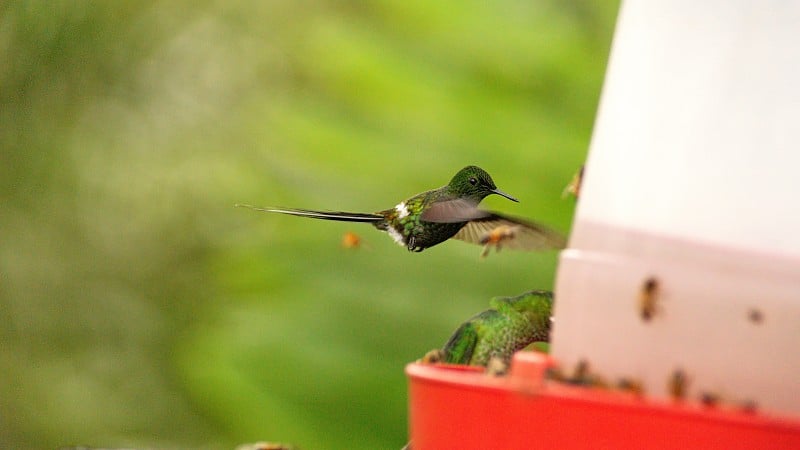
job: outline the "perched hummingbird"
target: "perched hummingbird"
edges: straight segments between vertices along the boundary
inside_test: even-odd
[[[536,290],[514,297],[495,297],[489,302],[492,308],[475,315],[460,326],[450,338],[441,351],[443,363],[486,366],[492,358],[498,358],[507,364],[514,352],[538,341],[549,341],[553,295],[550,291]]]
[[[537,250],[564,248],[565,240],[560,234],[544,226],[521,219],[479,209],[478,204],[488,195],[497,194],[516,202],[518,200],[498,189],[488,173],[477,166],[468,166],[459,171],[446,186],[421,193],[401,202],[393,208],[373,213],[335,212],[271,207],[259,208],[248,205],[236,205],[260,211],[271,212],[328,220],[370,223],[378,229],[386,232],[399,244],[411,251],[419,252],[451,238],[479,244],[483,236],[500,226],[514,226],[516,231],[513,240],[503,243],[510,248]]]

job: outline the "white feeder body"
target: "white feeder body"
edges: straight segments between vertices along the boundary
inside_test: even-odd
[[[562,252],[556,286],[555,322],[552,343],[553,355],[567,367],[585,358],[593,370],[609,378],[626,377],[641,380],[648,395],[669,397],[668,380],[678,368],[686,374],[689,400],[707,393],[719,396],[722,404],[756,403],[761,410],[800,414],[800,225],[800,20],[800,3],[780,1],[662,1],[628,0],[621,9],[569,247]],[[651,319],[642,317],[643,285],[650,276],[657,282]]]

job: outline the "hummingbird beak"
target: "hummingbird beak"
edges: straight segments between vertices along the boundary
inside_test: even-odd
[[[496,188],[491,191],[494,193],[504,197],[510,200],[515,202],[519,202],[519,200],[508,194],[504,192],[499,189]]]

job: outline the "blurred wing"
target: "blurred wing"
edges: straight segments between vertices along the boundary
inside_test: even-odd
[[[468,222],[453,238],[472,243],[482,245],[482,241],[494,231],[505,228],[513,230],[513,235],[503,238],[500,244],[503,249],[507,248],[519,250],[536,250],[561,249],[566,246],[566,240],[560,233],[545,226],[526,220],[484,211],[486,215]]]
[[[466,222],[477,219],[489,216],[488,212],[477,208],[477,203],[465,199],[457,198],[455,199],[435,202],[431,205],[421,214],[420,219],[427,222],[448,223]]]

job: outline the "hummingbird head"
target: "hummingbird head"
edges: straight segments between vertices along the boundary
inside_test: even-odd
[[[477,203],[490,194],[497,194],[518,203],[517,199],[505,193],[497,188],[490,175],[484,170],[476,166],[467,166],[459,171],[451,180],[448,186],[453,193],[462,198],[473,200]]]

